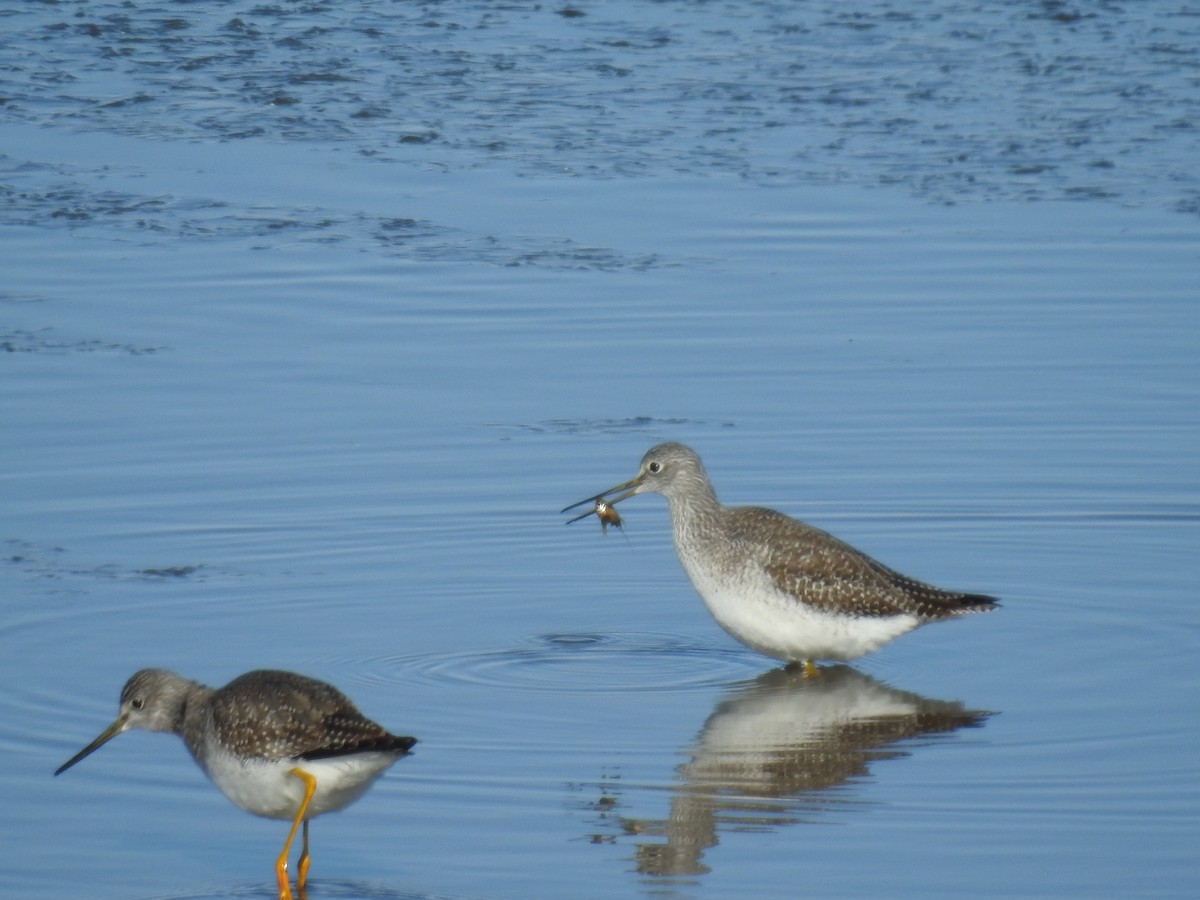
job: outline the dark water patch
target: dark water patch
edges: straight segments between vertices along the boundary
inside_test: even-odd
[[[0,224],[42,227],[53,225],[151,244],[187,239],[253,241],[259,249],[298,243],[343,245],[397,257],[426,261],[480,263],[508,268],[596,272],[645,271],[683,264],[658,253],[631,253],[558,236],[524,233],[502,234],[445,225],[426,218],[400,215],[382,215],[313,206],[258,206],[233,197],[203,197],[180,195],[147,195],[97,188],[97,184],[114,176],[106,167],[89,172],[74,165],[59,167],[55,185],[44,189],[32,183],[44,177],[45,166],[23,166],[13,161],[10,182],[0,186]]]
[[[141,196],[131,193],[96,189],[95,182],[104,176],[102,172],[90,173],[88,182],[72,179],[70,183],[64,183],[59,176],[58,183],[43,190],[33,185],[8,184],[0,186],[0,198],[6,223],[33,226],[61,224],[74,228],[94,226],[106,229],[130,228],[161,232],[169,230],[168,222],[176,221],[187,211],[196,207],[196,201],[160,196]],[[179,229],[171,228],[177,234]]]
[[[538,640],[549,646],[572,648],[597,646],[612,641],[611,636],[592,633],[562,633],[558,634],[550,634],[539,636]]]
[[[39,208],[39,215],[48,214],[50,219],[62,219],[72,223],[132,214],[142,215],[160,210],[166,205],[162,198],[142,198],[106,191],[87,193],[68,189],[52,191],[42,196],[23,195],[22,199]]]
[[[201,571],[205,567],[193,565],[186,565],[182,566],[173,566],[157,568],[147,568],[140,570],[138,574],[154,579],[180,579],[189,577]]]
[[[934,3],[913,14],[881,1],[849,10],[830,2],[798,5],[767,0],[730,8],[712,3],[615,4],[578,16],[536,4],[485,5],[474,1],[380,7],[355,0],[341,4],[244,7],[235,3],[191,4],[170,12],[110,4],[28,6],[7,16],[8,50],[0,52],[0,89],[15,120],[163,139],[331,141],[399,162],[456,166],[501,159],[527,172],[600,176],[677,173],[734,175],[764,182],[850,182],[900,186],[933,201],[1064,198],[1153,204],[1189,211],[1200,188],[1192,160],[1200,149],[1194,131],[1176,125],[1197,121],[1200,105],[1193,81],[1200,64],[1200,24],[1174,1],[1102,6]],[[1097,156],[1121,163],[1103,183],[1091,185],[1085,172]]]
[[[53,328],[46,327],[32,330],[23,329],[0,330],[0,352],[19,354],[42,354],[111,353],[133,356],[153,355],[171,349],[164,346],[142,346],[99,339],[66,339],[58,336]]]
[[[68,551],[63,547],[15,539],[8,539],[3,542],[3,562],[17,569],[26,577],[39,580],[84,582],[91,581],[126,581],[131,580],[165,582],[191,580],[204,580],[210,568],[204,564],[163,565],[134,568],[118,564],[79,565],[71,562]]]
[[[7,564],[34,570],[38,570],[46,568],[50,559],[58,559],[66,552],[63,547],[37,544],[19,539],[5,539],[4,544],[4,560]]]
[[[652,253],[630,259],[602,248],[576,246],[573,242],[563,242],[562,246],[552,249],[540,249],[522,253],[511,258],[505,265],[512,267],[535,267],[597,271],[614,271],[625,268],[641,271],[660,265],[659,257]]]
[[[488,423],[485,427],[497,429],[507,433],[504,439],[510,439],[513,433],[580,435],[645,433],[650,434],[665,428],[700,428],[707,427],[734,428],[733,422],[722,422],[716,423],[688,418],[664,418],[648,416],[633,416],[624,418],[584,419],[554,419],[531,423],[506,424],[502,423]]]

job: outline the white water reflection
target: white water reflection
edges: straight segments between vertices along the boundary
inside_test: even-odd
[[[783,668],[770,671],[724,695],[686,752],[690,759],[679,767],[671,789],[670,812],[665,820],[622,817],[620,803],[602,804],[624,832],[637,838],[637,871],[649,876],[700,876],[711,871],[704,859],[706,851],[719,844],[722,832],[765,830],[821,821],[832,810],[848,810],[871,802],[860,793],[845,794],[836,790],[869,777],[877,763],[918,753],[921,745],[963,729],[981,727],[992,713],[968,709],[962,703],[927,698],[889,686],[845,665],[824,667],[816,678]]]

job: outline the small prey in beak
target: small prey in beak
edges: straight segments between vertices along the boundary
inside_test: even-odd
[[[600,522],[603,532],[607,534],[609,524],[619,529],[623,526],[623,520],[614,507],[616,503],[636,494],[641,481],[641,475],[639,477],[567,506],[560,512],[564,513],[590,502],[593,507],[569,520],[564,524],[570,524],[594,514]]]

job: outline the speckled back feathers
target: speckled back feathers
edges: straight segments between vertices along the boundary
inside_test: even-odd
[[[730,553],[752,554],[780,590],[816,608],[857,616],[882,617],[906,614],[928,621],[995,608],[996,600],[987,596],[943,590],[903,575],[874,560],[830,534],[769,509],[757,507],[722,508],[720,520]]]
[[[355,753],[376,751],[403,755],[417,742],[414,738],[390,734],[381,726],[362,715],[347,697],[331,685],[287,671],[258,670],[240,676],[214,692],[208,704],[214,735],[230,751],[239,756],[275,761],[283,759],[322,759]]]

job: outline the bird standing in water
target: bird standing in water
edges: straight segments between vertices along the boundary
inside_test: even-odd
[[[651,492],[662,494],[668,502],[675,548],[682,565],[713,617],[728,633],[757,652],[803,667],[806,674],[816,674],[815,660],[852,660],[923,624],[996,608],[999,602],[990,596],[944,590],[901,575],[829,534],[773,510],[759,507],[730,507],[721,505],[697,453],[680,443],[662,443],[645,452],[635,478],[567,507],[563,512],[601,499],[610,506],[634,495]]]
[[[259,670],[247,673],[216,690],[162,669],[142,669],[129,678],[121,693],[119,717],[98,737],[54,772],[57,776],[122,732],[136,728],[179,735],[200,767],[234,804],[256,815],[293,822],[275,867],[280,900],[292,900],[287,873],[289,850],[297,829],[303,822],[303,844],[297,867],[297,890],[302,898],[309,864],[308,841],[309,820],[314,816],[342,809],[359,798],[383,772],[409,751],[417,739],[394,735],[362,715],[345,695],[326,683],[287,671]]]

